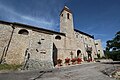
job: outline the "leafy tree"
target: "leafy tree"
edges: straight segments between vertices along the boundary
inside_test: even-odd
[[[105,43],[107,43],[106,47],[106,51],[105,52],[107,57],[112,59],[115,60],[120,60],[120,31],[118,31],[115,35],[115,37],[111,40],[109,40]]]

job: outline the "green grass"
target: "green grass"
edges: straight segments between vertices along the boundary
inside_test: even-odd
[[[22,65],[9,64],[0,64],[0,70],[18,70]]]

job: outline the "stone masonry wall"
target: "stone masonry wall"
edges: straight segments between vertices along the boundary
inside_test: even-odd
[[[20,64],[24,61],[24,57],[25,51],[28,46],[28,42],[29,44],[28,40],[29,36],[27,35],[18,34],[19,30],[23,28],[19,28],[15,27],[11,42],[8,50],[6,58],[6,62],[9,64]]]
[[[96,40],[95,41],[96,46],[97,50],[97,53],[100,54],[100,57],[104,57],[105,56],[103,51],[102,44],[100,39]]]
[[[11,34],[13,29],[12,28],[10,25],[0,24],[0,61],[2,57],[3,59],[3,57],[5,53],[8,45],[8,43],[10,39]]]
[[[33,31],[34,30],[28,29],[28,28],[24,28],[24,26],[23,27],[20,27],[20,26],[14,26],[16,28],[14,29],[14,33],[13,33],[12,39],[10,43],[9,49],[8,47],[7,56],[5,57],[6,63],[8,63],[8,64],[25,64],[26,63],[26,61],[29,62],[27,63],[28,66],[28,63],[29,63],[29,66],[28,67],[30,67],[29,69],[32,69],[32,67],[33,67],[33,70],[35,67],[38,67],[41,68],[44,67],[45,68],[46,65],[46,69],[49,66],[53,67],[52,50],[53,49],[53,40],[52,39],[54,38],[52,36],[51,34],[42,33],[39,31],[39,32],[38,31]],[[9,26],[8,25],[0,25],[0,36],[1,38],[0,38],[0,43],[2,43],[2,44],[0,44],[0,54],[2,54],[2,52],[3,52],[4,48],[7,44],[9,40],[10,37],[10,34],[11,34],[12,28]],[[19,31],[24,29],[24,30],[27,30],[29,32],[28,35],[24,35],[24,34],[19,34]],[[29,54],[29,61],[27,61],[28,60],[28,54]],[[37,66],[37,65],[41,64],[42,66]],[[3,27],[1,28],[1,26]],[[43,62],[44,64],[42,64]],[[38,63],[38,62],[40,62]],[[34,63],[36,63],[34,64]],[[33,66],[31,67],[31,66]],[[4,35],[4,36],[3,36]]]
[[[75,37],[77,44],[77,49],[80,50],[81,50],[82,57],[81,55],[82,59],[84,56],[88,57],[88,55],[86,51],[87,46],[90,47],[92,47],[92,55],[93,61],[96,56],[95,54],[97,54],[95,45],[94,40],[95,39],[93,39],[88,36],[81,34],[77,32],[75,32],[76,38]]]
[[[59,59],[63,59],[64,61],[65,53],[65,36],[59,35],[54,34],[53,39],[53,43],[54,41],[55,46],[57,49],[57,58]],[[62,38],[60,39],[55,39],[56,36],[60,36]]]

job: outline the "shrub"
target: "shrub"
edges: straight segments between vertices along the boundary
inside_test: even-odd
[[[70,62],[70,58],[67,57],[65,60],[65,63],[69,63]]]
[[[75,62],[76,60],[76,58],[72,58],[71,61],[71,62]]]
[[[77,58],[76,60],[77,62],[81,62],[83,60],[81,58]]]
[[[120,50],[116,51],[105,51],[105,57],[109,59],[111,59],[115,61],[120,61]]]
[[[87,57],[85,56],[83,57],[84,61],[87,61]]]
[[[62,62],[61,58],[60,60],[59,58],[57,61],[57,64],[61,64]]]
[[[76,60],[78,64],[80,64],[82,60],[81,58],[77,58]]]
[[[92,58],[90,58],[89,57],[88,62],[92,61]]]

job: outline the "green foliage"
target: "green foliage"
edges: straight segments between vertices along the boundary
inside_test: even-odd
[[[15,70],[19,69],[22,65],[9,64],[0,64],[0,70]]]
[[[87,57],[85,56],[83,57],[84,61],[87,61]]]
[[[115,37],[111,40],[109,40],[105,43],[107,43],[106,48],[105,54],[106,58],[110,58],[114,60],[120,60],[120,31],[118,31],[115,35]]]
[[[106,59],[110,59],[111,57],[110,52],[108,51],[103,52],[105,53],[105,55]]]
[[[109,51],[110,49],[115,50],[119,50],[120,48],[120,31],[118,31],[115,36],[116,37],[111,40],[109,40],[105,43],[107,43],[106,47],[107,48],[105,49]]]
[[[105,53],[105,57],[108,59],[113,59],[115,61],[120,61],[120,51],[106,51]]]
[[[120,61],[120,51],[112,51],[111,54],[111,59],[113,59],[115,61]]]

